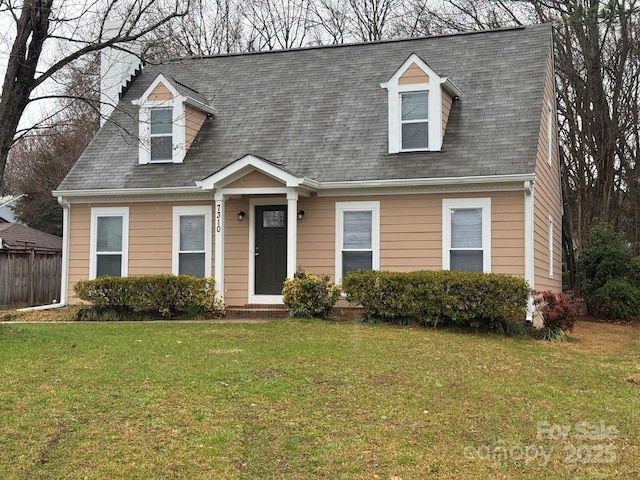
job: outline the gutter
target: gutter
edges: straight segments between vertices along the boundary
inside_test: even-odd
[[[531,182],[535,181],[535,174],[514,174],[512,175],[499,175],[458,177],[403,179],[377,180],[352,181],[330,182],[318,182],[316,187],[320,190],[331,189],[344,189],[386,187],[405,187],[428,186],[459,185],[470,185],[482,183]]]
[[[534,256],[534,182],[530,181],[524,181],[524,222],[525,242],[524,249],[525,279],[533,291],[535,287]],[[526,316],[527,322],[533,323],[534,302],[533,295],[530,295],[528,300]]]
[[[161,194],[168,193],[181,194],[202,192],[202,189],[197,186],[191,186],[187,187],[170,187],[148,188],[133,188],[129,189],[125,188],[117,189],[76,190],[54,190],[51,194],[59,199],[63,197],[68,198],[77,197],[98,196],[102,195],[107,196],[115,196],[128,195],[132,196],[150,194]],[[68,204],[65,200],[64,204]]]
[[[61,277],[61,284],[60,301],[56,303],[23,308],[16,310],[19,312],[35,311],[61,308],[67,306],[68,272],[69,246],[70,242],[69,234],[70,228],[70,218],[69,213],[70,205],[62,196],[58,196],[58,203],[63,207],[63,240],[61,266],[62,266]]]

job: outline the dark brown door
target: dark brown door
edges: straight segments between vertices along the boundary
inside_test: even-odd
[[[287,266],[287,205],[274,205],[272,206],[256,206],[255,231],[255,294],[260,295],[282,295],[283,283],[286,278]]]

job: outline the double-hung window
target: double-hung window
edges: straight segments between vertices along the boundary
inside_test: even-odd
[[[448,270],[477,272],[491,272],[491,202],[489,198],[482,198],[478,199],[443,199],[443,269]]]
[[[212,210],[210,206],[188,206],[184,207],[173,207],[173,273],[189,275],[200,277],[209,277],[211,273],[211,214]]]
[[[150,113],[150,139],[151,145],[150,160],[153,162],[161,162],[172,161],[173,155],[173,108],[169,107],[151,108]]]
[[[92,208],[91,215],[90,278],[94,278],[102,276],[115,276],[119,277],[127,275],[128,227],[128,207],[119,207],[117,208]]]
[[[379,270],[379,202],[337,202],[336,207],[336,278],[338,282],[350,272],[361,270]]]
[[[429,91],[401,92],[401,134],[402,150],[415,150],[426,149],[429,147],[428,134],[429,126],[428,103]]]

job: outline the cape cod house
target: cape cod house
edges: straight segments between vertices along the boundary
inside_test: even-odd
[[[97,276],[184,273],[213,277],[228,306],[281,303],[282,282],[299,268],[316,273],[330,273],[337,283],[349,271],[368,268],[385,270],[450,269],[505,273],[525,278],[534,289],[561,290],[561,195],[558,157],[551,25],[534,26],[394,41],[182,59],[143,67],[119,93],[118,105],[55,193],[64,209],[64,301],[74,302],[72,286],[76,281]]]

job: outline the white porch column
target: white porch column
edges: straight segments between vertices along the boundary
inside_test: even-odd
[[[219,193],[215,193],[215,200],[214,230],[215,234],[215,271],[214,276],[216,283],[215,287],[218,293],[219,298],[224,299],[224,243],[225,197]]]
[[[292,190],[287,190],[287,206],[288,204],[287,214],[287,278],[293,278],[296,270],[297,262],[297,229],[298,193]]]

